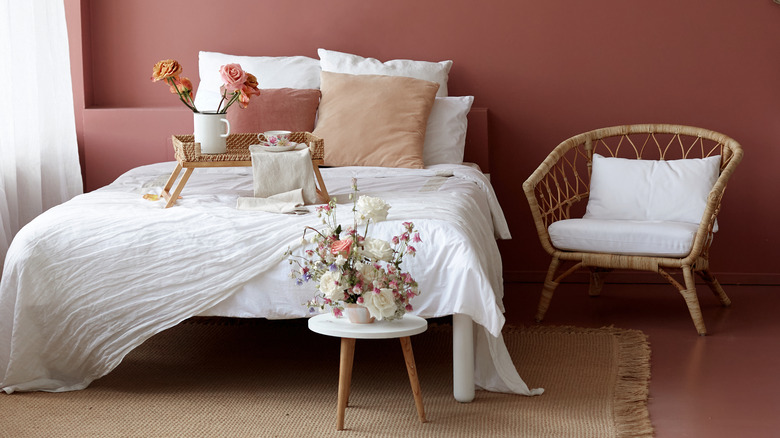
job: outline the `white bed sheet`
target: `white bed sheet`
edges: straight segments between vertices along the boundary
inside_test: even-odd
[[[0,288],[0,388],[6,392],[35,390],[60,391],[80,389],[114,369],[128,352],[153,335],[197,314],[278,319],[309,316],[303,303],[312,297],[313,289],[296,285],[289,277],[290,266],[282,255],[289,247],[300,252],[303,227],[321,225],[316,214],[284,215],[235,209],[238,196],[252,196],[252,168],[195,169],[175,208],[162,209],[164,201],[143,200],[143,193],[158,193],[176,163],[160,163],[131,170],[107,187],[77,197],[42,214],[19,232],[9,249]],[[413,300],[414,313],[427,318],[464,313],[485,330],[477,336],[477,386],[487,389],[536,395],[542,391],[528,389],[514,370],[500,335],[503,324],[501,259],[494,238],[509,238],[509,231],[490,184],[481,172],[469,166],[440,165],[421,170],[354,167],[321,169],[329,192],[339,200],[340,222],[351,223],[351,210],[348,198],[352,176],[357,178],[361,194],[383,197],[391,206],[387,221],[372,225],[371,236],[388,239],[399,231],[403,221],[413,220],[422,237],[417,257],[405,259],[406,268],[418,280],[422,294]]]

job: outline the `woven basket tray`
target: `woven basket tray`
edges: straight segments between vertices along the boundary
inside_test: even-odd
[[[183,162],[205,162],[228,161],[251,161],[249,146],[265,140],[264,136],[253,133],[238,133],[229,135],[226,140],[227,146],[227,152],[220,154],[201,154],[200,143],[194,143],[194,135],[172,135],[176,160]],[[308,132],[292,132],[291,137],[292,142],[309,144],[312,160],[321,160],[324,156],[324,140]]]

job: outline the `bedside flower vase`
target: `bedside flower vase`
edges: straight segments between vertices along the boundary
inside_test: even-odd
[[[352,303],[345,304],[344,310],[348,318],[351,323],[362,324],[366,324],[375,322],[375,318],[371,316],[367,308],[358,304]]]
[[[227,152],[226,143],[226,139],[230,133],[230,125],[225,114],[203,112],[201,113],[193,113],[194,121],[194,141],[201,144],[201,154],[218,154]]]

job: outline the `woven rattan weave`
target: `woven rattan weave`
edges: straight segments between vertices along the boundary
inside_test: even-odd
[[[200,144],[194,142],[194,135],[173,135],[173,142],[176,159],[181,162],[205,162],[228,161],[250,161],[249,146],[265,140],[263,134],[249,133],[229,134],[226,140],[227,152],[220,154],[201,154]],[[310,148],[312,160],[322,160],[324,156],[324,141],[308,132],[293,132],[290,138],[291,142],[308,144]]]
[[[598,129],[571,137],[558,145],[524,183],[523,188],[529,203],[539,238],[544,249],[552,256],[536,315],[537,322],[543,319],[555,289],[564,277],[582,268],[590,270],[590,294],[596,297],[600,293],[606,273],[615,269],[625,269],[657,272],[677,288],[685,300],[698,333],[705,336],[706,331],[697,297],[693,272],[697,273],[717,296],[723,306],[730,306],[730,300],[709,269],[709,255],[715,221],[728,180],[741,160],[743,152],[739,143],[727,136],[710,130],[686,126],[662,124],[645,124],[620,126]],[[636,159],[665,160],[707,157],[721,155],[720,175],[709,194],[705,211],[694,239],[690,253],[680,258],[658,257],[565,251],[553,247],[547,228],[552,222],[583,216],[589,195],[590,172],[594,152],[603,156]],[[673,274],[682,271],[683,282],[678,281]],[[572,265],[564,270],[564,262]]]

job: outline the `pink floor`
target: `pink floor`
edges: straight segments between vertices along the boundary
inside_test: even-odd
[[[613,325],[620,328],[639,329],[648,335],[652,353],[649,410],[657,437],[754,437],[780,437],[780,317],[780,286],[723,286],[732,300],[731,308],[723,308],[705,285],[698,285],[699,299],[708,333],[704,338],[697,335],[683,299],[671,285],[606,284],[600,297],[588,297],[586,284],[562,284],[556,292],[543,324],[594,327]],[[541,284],[506,284],[506,315],[508,323],[515,325],[533,325]],[[543,386],[543,382],[528,383]]]

